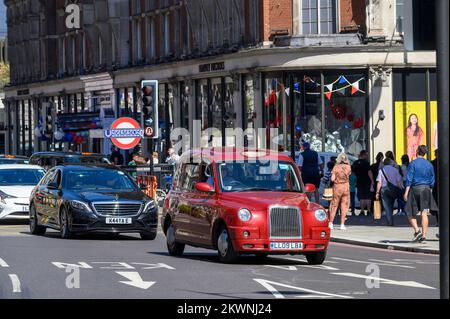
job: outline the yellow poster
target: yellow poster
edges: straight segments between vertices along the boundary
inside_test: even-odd
[[[401,163],[401,158],[404,154],[408,155],[411,161],[415,159],[418,146],[423,145],[431,146],[427,139],[427,130],[431,130],[430,135],[431,143],[432,159],[434,159],[434,150],[437,145],[437,102],[435,101],[431,102],[430,121],[427,126],[426,107],[426,101],[409,101],[405,102],[395,102],[395,142],[396,148],[395,152],[398,163]]]

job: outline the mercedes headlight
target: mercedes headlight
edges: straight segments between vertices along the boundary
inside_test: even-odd
[[[76,209],[81,211],[92,212],[92,211],[88,204],[80,201],[75,200],[71,200],[70,203],[71,206]]]
[[[154,206],[156,206],[154,201],[152,200],[147,202],[146,202],[144,206],[143,212],[148,212],[153,209],[156,207]]]
[[[10,198],[16,198],[16,197],[5,193],[2,191],[0,191],[0,201],[5,204],[6,204],[5,199]]]
[[[328,216],[327,217],[327,213],[323,209],[320,209],[316,210],[314,214],[315,214],[315,217],[317,221],[322,222],[326,220]]]
[[[247,209],[243,208],[238,211],[238,216],[240,220],[244,222],[247,222],[251,219],[252,215],[250,211]]]

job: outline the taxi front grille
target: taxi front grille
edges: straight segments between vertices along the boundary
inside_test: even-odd
[[[301,221],[300,210],[296,207],[275,207],[277,206],[269,208],[269,234],[271,239],[302,239],[302,226]]]

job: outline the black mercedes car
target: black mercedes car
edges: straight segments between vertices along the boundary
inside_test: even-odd
[[[112,166],[86,165],[69,165],[65,166],[57,166],[48,171],[31,193],[30,202],[30,229],[32,234],[43,235],[47,227],[60,230],[62,238],[67,239],[78,233],[94,232],[105,233],[139,233],[142,239],[151,240],[155,239],[157,234],[157,206],[153,200],[143,193],[128,174]]]

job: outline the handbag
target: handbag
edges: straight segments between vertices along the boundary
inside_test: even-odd
[[[331,174],[325,184],[324,191],[322,195],[322,198],[326,201],[331,201],[333,197],[333,184],[331,180]]]
[[[381,202],[379,200],[375,200],[374,203],[374,211],[373,215],[375,220],[377,220],[381,219],[382,211]]]
[[[384,169],[380,170],[382,171],[383,175],[386,180],[389,191],[394,198],[397,198],[401,196],[402,192],[402,190],[389,181],[384,171]]]

